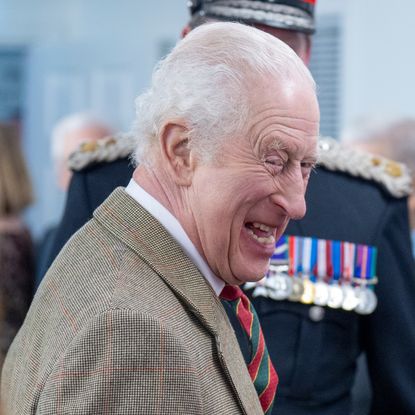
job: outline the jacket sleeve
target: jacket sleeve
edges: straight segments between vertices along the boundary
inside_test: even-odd
[[[373,400],[371,413],[376,415],[397,413],[415,414],[415,362],[413,358],[415,347],[415,266],[411,252],[411,248],[407,202],[406,198],[391,200],[384,216],[383,226],[379,228],[378,263],[378,275],[379,281],[376,291],[378,298],[378,306],[374,313],[367,317],[363,317],[362,332],[363,345],[366,351],[370,376],[373,390]]]
[[[102,313],[77,334],[63,354],[57,361],[42,389],[35,413],[39,415],[50,415],[59,413],[93,415],[106,413],[115,415],[142,414],[203,414],[202,400],[197,370],[192,363],[179,335],[173,333],[149,315],[126,309],[116,309]]]

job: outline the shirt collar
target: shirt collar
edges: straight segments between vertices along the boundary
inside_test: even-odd
[[[211,286],[216,294],[219,295],[225,285],[225,282],[214,274],[206,262],[199,253],[179,222],[163,205],[136,183],[134,179],[131,179],[125,190],[130,196],[134,199],[156,219],[160,222],[163,226],[179,244],[188,257],[193,261],[196,266]]]

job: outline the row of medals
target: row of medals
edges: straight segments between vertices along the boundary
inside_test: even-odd
[[[268,297],[275,300],[286,300],[308,304],[314,304],[320,306],[327,306],[334,309],[342,309],[346,311],[354,311],[360,314],[365,315],[371,314],[375,309],[377,305],[377,298],[372,286],[378,281],[374,278],[368,280],[353,278],[353,282],[335,282],[329,283],[319,280],[313,282],[308,276],[290,276],[287,274],[288,266],[284,265],[271,265],[266,277],[258,283],[256,283],[253,293],[254,297],[259,296]]]

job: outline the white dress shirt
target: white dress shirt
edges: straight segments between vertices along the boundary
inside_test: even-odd
[[[188,257],[189,257],[212,287],[215,293],[219,296],[226,283],[214,274],[206,262],[199,253],[179,222],[164,206],[148,193],[132,179],[124,190],[133,198],[155,218],[157,219],[179,244]]]

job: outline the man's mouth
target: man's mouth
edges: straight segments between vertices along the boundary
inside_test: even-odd
[[[270,244],[274,245],[276,241],[275,237],[276,233],[276,227],[271,227],[262,223],[256,222],[247,222],[245,225],[247,232],[252,238],[258,242],[263,245],[270,245]]]

